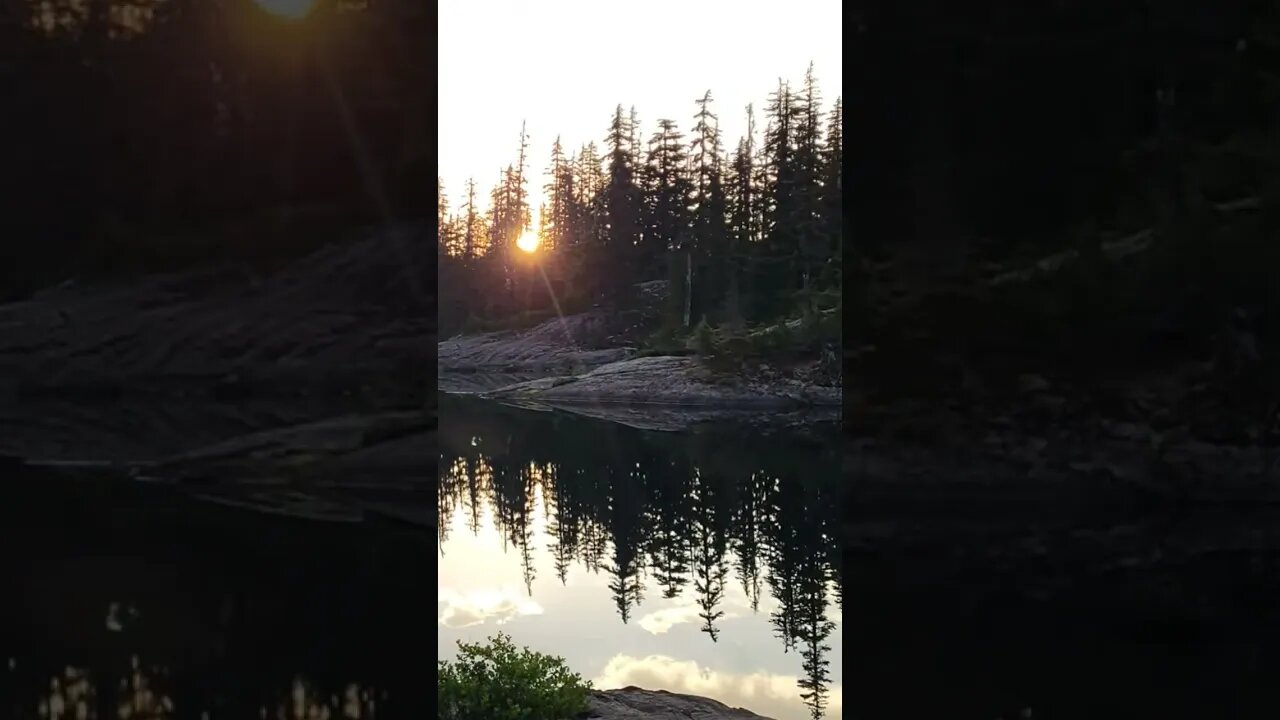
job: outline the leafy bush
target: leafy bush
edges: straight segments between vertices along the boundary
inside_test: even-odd
[[[690,351],[687,347],[687,337],[677,330],[669,327],[662,327],[653,333],[644,343],[635,356],[640,357],[663,356],[676,355],[687,355]]]
[[[586,710],[586,697],[591,685],[577,674],[570,672],[562,659],[515,646],[508,635],[500,633],[485,645],[458,643],[458,657],[454,662],[440,661],[438,676],[438,720],[567,720]]]
[[[716,339],[714,331],[704,318],[699,323],[694,330],[690,340],[690,348],[702,356],[710,356],[716,354]]]

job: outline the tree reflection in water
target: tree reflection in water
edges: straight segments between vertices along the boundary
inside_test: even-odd
[[[714,642],[719,639],[726,583],[738,582],[757,611],[763,587],[778,603],[769,617],[779,643],[802,657],[800,692],[815,719],[823,716],[831,681],[828,639],[834,627],[828,616],[842,607],[842,583],[837,532],[841,507],[837,436],[811,437],[710,431],[691,434],[647,433],[595,421],[481,405],[464,398],[443,400],[438,495],[438,546],[446,554],[452,519],[476,534],[489,511],[498,530],[519,556],[527,593],[540,569],[532,561],[535,510],[540,504],[546,519],[553,574],[563,585],[573,563],[607,576],[612,601],[623,624],[631,621],[649,591],[671,600],[688,587],[694,589],[702,631]]]
[[[15,478],[0,489],[0,522],[17,542],[0,544],[0,576],[7,580],[0,596],[0,689],[0,718],[87,718],[323,718],[426,717],[431,699],[420,697],[421,667],[407,667],[402,658],[419,656],[430,634],[424,612],[431,583],[429,534],[399,525],[282,522],[279,518],[202,503],[173,489],[105,484],[54,475]]]
[[[123,720],[169,720],[180,717],[198,717],[204,720],[211,720],[218,715],[205,708],[188,708],[185,714],[179,714],[169,693],[166,670],[161,667],[144,668],[136,656],[131,659],[131,670],[120,679],[114,697],[114,711],[104,716],[101,712],[100,694],[91,674],[83,668],[67,667],[50,679],[48,689],[26,712],[19,711],[15,718],[35,716],[44,720],[97,720],[102,717]],[[301,678],[296,678],[282,699],[272,705],[259,705],[257,717],[284,720],[370,720],[378,717],[376,691],[349,682],[339,694],[324,695]]]

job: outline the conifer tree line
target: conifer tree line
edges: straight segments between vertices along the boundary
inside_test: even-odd
[[[530,140],[522,126],[515,157],[486,191],[473,179],[451,192],[438,180],[438,214],[443,332],[449,329],[448,313],[489,319],[516,314],[540,304],[552,284],[538,277],[534,259],[546,274],[568,279],[557,301],[569,308],[622,306],[640,282],[668,280],[673,324],[687,328],[702,321],[735,326],[837,306],[841,280],[842,105],[839,97],[825,105],[812,64],[798,85],[780,79],[760,112],[752,104],[743,109],[748,132],[732,143],[720,132],[720,113],[711,90],[693,101],[689,119],[659,118],[646,128],[635,107],[616,106],[600,144],[592,140],[573,149],[559,136],[552,141],[546,175],[532,178],[529,169]],[[540,245],[535,257],[525,257],[515,243],[525,232],[536,232]],[[541,182],[544,197],[534,229],[528,191]],[[456,288],[462,297],[446,297]]]

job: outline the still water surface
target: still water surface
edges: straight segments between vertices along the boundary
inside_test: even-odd
[[[179,490],[4,468],[0,491],[0,525],[6,532],[0,558],[0,718],[98,718],[363,718],[426,717],[433,699],[422,687],[426,669],[404,659],[422,656],[429,631],[425,620],[430,544],[429,531],[291,520],[196,501]]]
[[[841,509],[838,440],[835,428],[800,436],[727,428],[689,433],[653,433],[563,414],[514,409],[469,398],[442,396],[438,499],[438,649],[440,659],[453,657],[457,641],[477,642],[502,630],[522,645],[564,657],[572,669],[601,688],[637,686],[706,696],[780,720],[842,717],[841,565],[834,539]]]

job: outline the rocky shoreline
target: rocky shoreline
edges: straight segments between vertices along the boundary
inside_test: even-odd
[[[602,347],[603,316],[589,313],[551,320],[525,331],[506,331],[454,337],[438,344],[438,388],[443,392],[475,395],[506,403],[542,409],[558,409],[652,430],[679,430],[707,422],[769,419],[786,423],[827,422],[838,420],[843,397],[841,387],[821,384],[806,376],[806,369],[761,367],[751,374],[714,372],[696,357],[685,355],[642,355],[632,348]]]
[[[394,524],[422,534],[436,523],[426,499],[435,446],[434,394],[424,373],[435,338],[434,303],[427,278],[432,269],[424,224],[374,228],[348,242],[329,245],[272,274],[258,276],[236,267],[208,268],[101,284],[67,282],[0,309],[0,456],[26,464],[32,479],[101,485],[164,488],[242,517],[297,520],[321,532],[347,524]]]
[[[599,691],[593,691],[588,698],[588,711],[578,716],[584,720],[771,720],[741,708],[732,708],[712,699],[663,691],[652,691],[634,687]]]
[[[60,397],[88,401],[129,396],[214,396],[222,398],[377,395],[391,402],[410,394],[420,407],[430,381],[423,377],[435,331],[434,299],[428,295],[431,267],[425,226],[372,228],[364,239],[330,245],[270,275],[260,276],[238,267],[206,268],[108,284],[80,284],[71,280],[22,301],[0,305],[0,398]]]

